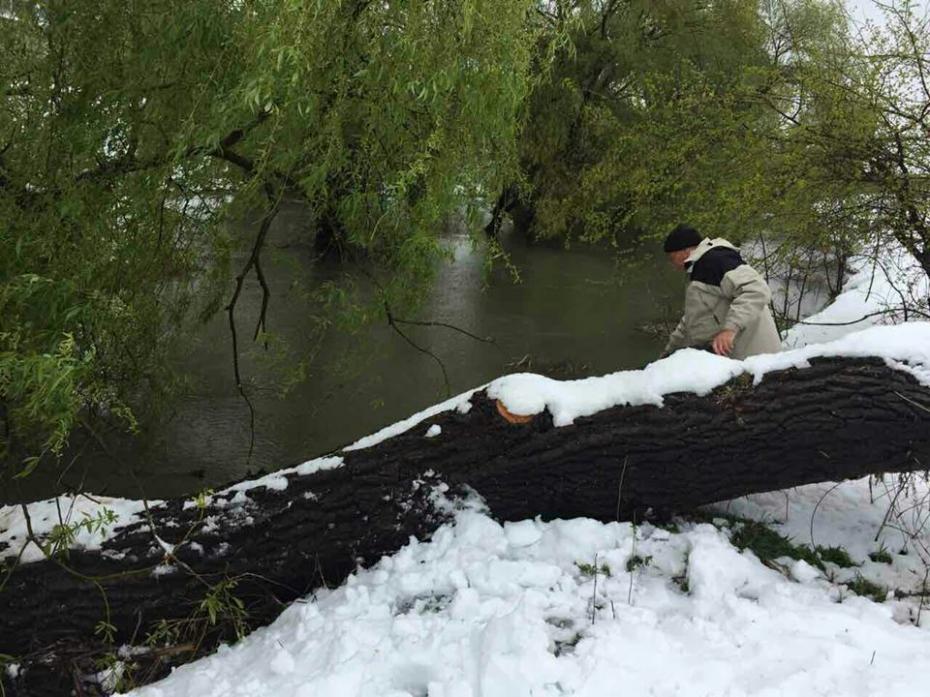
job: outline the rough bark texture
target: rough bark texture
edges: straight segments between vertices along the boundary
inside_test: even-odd
[[[493,516],[503,520],[584,516],[606,520],[675,512],[751,493],[885,472],[924,470],[930,463],[930,392],[910,376],[875,359],[821,359],[808,368],[770,373],[757,387],[744,375],[701,398],[692,394],[667,395],[664,406],[615,407],[556,429],[546,412],[526,424],[508,424],[483,392],[474,395],[469,413],[446,412],[372,448],[342,452],[344,466],[307,476],[291,476],[287,490],[251,489],[241,505],[217,496],[205,512],[178,499],[152,509],[150,522],[122,528],[99,552],[72,551],[63,566],[51,561],[20,565],[0,594],[0,652],[17,657],[21,667],[18,678],[7,681],[7,695],[98,694],[100,689],[79,679],[88,672],[88,659],[103,646],[93,629],[106,615],[105,594],[117,644],[140,644],[159,619],[193,619],[175,641],[183,648],[165,649],[138,660],[147,667],[136,675],[149,680],[163,673],[169,664],[209,650],[230,635],[230,622],[210,627],[199,604],[217,583],[233,578],[232,592],[246,604],[250,628],[271,622],[288,602],[323,585],[337,585],[359,565],[368,565],[405,544],[411,534],[423,538],[449,518],[448,506],[435,496],[444,490],[453,500],[469,486],[484,498]],[[165,551],[153,534],[153,529],[164,542],[181,544],[165,568]],[[440,437],[424,438],[429,423],[442,426]]]

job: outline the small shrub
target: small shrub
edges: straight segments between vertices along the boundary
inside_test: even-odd
[[[200,603],[198,610],[207,617],[211,626],[215,625],[220,621],[228,622],[234,631],[237,639],[243,638],[247,632],[247,623],[248,613],[242,600],[233,593],[239,581],[233,579],[224,579],[211,587]]]
[[[101,637],[104,642],[109,645],[113,645],[116,633],[116,628],[113,624],[106,620],[99,620],[95,626],[94,634]]]
[[[55,524],[41,545],[43,553],[49,558],[54,557],[67,558],[70,549],[74,544],[78,534],[82,529],[92,534],[104,533],[118,522],[118,516],[113,510],[104,507],[93,515],[85,512],[81,520]]]
[[[95,666],[98,670],[97,678],[107,694],[126,691],[134,686],[131,674],[132,667],[122,660],[115,653],[109,652],[94,660]]]

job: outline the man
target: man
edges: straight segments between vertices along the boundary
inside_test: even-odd
[[[664,249],[671,263],[678,269],[687,272],[691,278],[686,290],[684,314],[665,347],[664,356],[684,347],[705,348],[719,355],[740,359],[756,354],[778,352],[782,345],[769,306],[771,292],[764,278],[743,261],[737,248],[724,239],[706,239],[690,225],[680,224],[665,238]]]

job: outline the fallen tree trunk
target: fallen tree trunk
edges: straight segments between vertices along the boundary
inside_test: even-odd
[[[403,546],[412,534],[422,538],[451,518],[450,505],[472,488],[482,496],[492,515],[501,520],[587,516],[605,520],[662,515],[744,495],[810,483],[860,477],[870,473],[924,470],[930,462],[930,392],[908,373],[888,367],[881,359],[816,359],[809,368],[770,372],[757,387],[744,375],[703,396],[687,393],[666,395],[664,406],[614,407],[557,428],[545,411],[524,423],[511,423],[484,392],[474,393],[468,413],[452,410],[430,417],[408,431],[367,448],[340,452],[342,465],[308,474],[292,472],[273,483],[219,493],[200,506],[178,499],[151,508],[145,520],[121,528],[98,550],[72,550],[66,558],[22,564],[13,569],[0,595],[0,653],[12,655],[20,668],[7,676],[8,694],[94,694],[105,689],[87,684],[88,660],[106,651],[105,634],[112,631],[110,646],[150,644],[149,651],[132,659],[147,667],[134,676],[144,682],[162,675],[170,663],[204,653],[242,629],[270,623],[289,602],[321,586],[339,584],[359,565],[368,565]],[[423,437],[430,424],[442,427],[438,437]]]

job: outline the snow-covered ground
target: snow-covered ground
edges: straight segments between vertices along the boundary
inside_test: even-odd
[[[918,602],[891,600],[880,604],[858,596],[840,582],[851,572],[828,563],[824,572],[802,561],[783,559],[764,566],[750,550],[741,552],[729,542],[731,526],[679,521],[676,530],[584,519],[499,524],[474,508],[463,510],[428,543],[414,541],[370,570],[359,572],[337,590],[323,591],[287,609],[275,623],[201,661],[178,669],[164,681],[132,692],[137,697],[273,696],[278,697],[510,697],[636,695],[813,695],[922,695],[930,665],[930,608],[923,611],[917,628]],[[919,589],[925,571],[909,540],[903,556],[901,535],[886,525],[881,537],[891,554],[891,565],[868,560],[867,553],[883,547],[872,540],[888,509],[888,494],[875,482],[876,500],[870,504],[867,481],[845,483],[817,504],[829,487],[821,485],[734,502],[730,509],[768,520],[782,519],[788,505],[787,529],[805,541],[813,508],[816,544],[845,544],[864,575],[879,577],[906,589]],[[927,494],[922,481],[915,488],[916,498]]]
[[[860,257],[854,261],[855,269],[843,286],[843,292],[821,311],[806,318],[787,332],[783,342],[787,349],[832,341],[871,326],[916,319],[921,317],[904,312],[905,305],[921,311],[925,318],[928,311],[927,302],[930,297],[930,280],[912,255],[892,244],[875,257]]]

